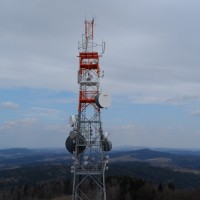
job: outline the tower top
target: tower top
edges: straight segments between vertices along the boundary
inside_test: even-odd
[[[95,23],[94,18],[91,20],[87,20],[86,18],[84,22],[85,28],[85,32],[86,33],[82,34],[82,41],[78,43],[80,44],[78,46],[79,52],[97,52],[101,54],[103,54],[105,51],[105,42],[103,42],[100,45],[96,43],[94,43],[94,27]]]

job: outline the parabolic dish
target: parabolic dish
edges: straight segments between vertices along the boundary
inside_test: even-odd
[[[112,144],[109,140],[106,140],[102,141],[102,150],[105,151],[110,151],[112,148]]]
[[[69,123],[71,127],[75,127],[74,126],[76,122],[76,116],[74,115],[70,115],[69,119]]]
[[[73,139],[69,136],[66,140],[65,145],[66,145],[66,149],[71,153],[73,154],[73,153],[76,149],[76,145],[75,141],[76,143],[76,139],[77,138]],[[80,138],[78,138],[79,142],[79,145],[77,149],[77,154],[79,154],[83,152],[85,150],[86,146],[86,141],[84,137],[81,135],[76,136]]]
[[[69,136],[72,140],[73,139],[76,137],[77,133],[76,132],[72,130],[71,132],[70,130]]]
[[[98,94],[95,98],[95,101],[96,105],[100,108],[108,108],[111,104],[111,100],[112,100],[110,95],[106,93],[102,93]]]

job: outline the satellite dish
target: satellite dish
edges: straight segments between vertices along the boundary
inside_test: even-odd
[[[73,139],[76,137],[77,133],[76,132],[72,130],[71,132],[70,130],[69,136],[72,140]]]
[[[95,101],[96,105],[100,108],[108,108],[111,104],[111,96],[109,94],[105,93],[101,93],[99,94],[95,97]]]
[[[76,146],[75,139],[73,139],[69,136],[66,140],[65,144],[66,146],[66,148],[72,155],[75,150]],[[81,135],[79,135],[75,137],[78,137],[79,141],[79,144],[82,144],[78,147],[77,151],[77,155],[78,154],[82,153],[85,149],[86,147],[86,142],[85,138]]]
[[[112,143],[108,140],[103,140],[102,143],[102,150],[108,152],[106,151],[110,151],[112,148]]]
[[[103,134],[104,139],[108,139],[108,134],[109,133],[105,132]]]
[[[74,150],[75,152],[75,147],[76,145],[73,141],[73,139],[69,138],[71,137],[68,137],[65,144],[66,145],[66,149],[71,153],[73,153]]]
[[[69,123],[71,127],[74,127],[76,122],[76,116],[74,115],[70,115],[69,119]]]
[[[88,161],[84,161],[84,164],[85,166],[88,165]]]

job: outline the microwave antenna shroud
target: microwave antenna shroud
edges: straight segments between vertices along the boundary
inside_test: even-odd
[[[101,109],[110,107],[111,102],[111,98],[109,94],[100,92],[100,78],[102,77],[99,64],[99,57],[105,52],[105,43],[98,45],[93,41],[94,35],[94,18],[91,21],[85,20],[85,32],[82,36],[82,41],[78,44],[79,53],[79,57],[78,83],[80,87],[79,94],[78,115],[71,115],[69,120],[70,126],[74,128],[70,132],[66,142],[66,147],[69,152],[72,153],[73,164],[71,167],[71,171],[73,174],[73,189],[72,200],[106,200],[105,171],[109,168],[107,167],[109,157],[106,153],[112,149],[112,144],[108,139],[108,134],[102,130],[101,113]],[[97,52],[100,48],[100,53]]]

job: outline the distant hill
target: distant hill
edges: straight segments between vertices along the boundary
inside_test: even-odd
[[[9,155],[24,154],[31,154],[35,152],[35,150],[24,148],[12,148],[8,149],[1,149],[0,151],[0,155]]]
[[[170,152],[163,152],[150,149],[133,149],[135,150],[123,151],[113,151],[109,152],[110,160],[108,175],[123,175],[132,176],[157,183],[159,182],[166,183],[170,181],[176,184],[177,187],[194,188],[200,187],[200,156],[195,154],[174,153]],[[53,178],[65,176],[66,172],[70,176],[72,175],[69,173],[72,162],[71,155],[64,149],[36,149],[17,148],[11,149],[0,150],[0,179],[2,184],[7,186],[12,183],[17,184],[27,182],[27,181],[32,183]],[[11,180],[16,180],[14,181],[9,182]]]
[[[13,155],[22,154],[24,155],[35,154],[52,153],[65,153],[69,154],[68,153],[65,148],[39,148],[35,149],[23,148],[9,148],[7,149],[0,149],[0,153],[1,157],[3,155]]]
[[[140,160],[143,160],[155,158],[171,158],[175,156],[174,154],[170,153],[161,152],[153,150],[147,149],[139,149],[141,150],[136,150],[131,152],[127,152],[125,153],[129,153],[132,155],[130,156]]]
[[[110,163],[109,168],[108,175],[117,176],[127,176],[139,178],[148,181],[158,184],[159,183],[165,184],[172,183],[177,187],[175,188],[185,188],[189,189],[200,188],[200,175],[189,172],[174,171],[169,168],[153,166],[146,162],[137,162],[139,161],[132,162],[124,161],[126,162]]]
[[[147,149],[160,152],[163,152],[175,154],[190,155],[199,155],[200,157],[200,148],[198,149],[194,149],[190,148],[192,149],[182,148],[167,148],[157,147],[153,147],[149,148],[144,146],[118,146],[120,147],[115,147],[114,146],[113,151],[121,152],[125,152],[138,150]]]
[[[196,154],[197,153],[192,154],[192,151],[190,155],[187,151],[187,154],[174,153],[170,152],[163,152],[147,149],[139,149],[141,150],[125,151],[115,151],[110,153],[111,161],[115,162],[128,161],[138,161],[147,162],[155,166],[163,167],[167,167],[178,170],[178,169],[182,169],[195,170],[200,171],[200,155]]]
[[[65,149],[35,149],[17,148],[14,148],[10,149],[6,149],[0,150],[0,169],[14,168],[18,167],[27,166],[32,166],[44,163],[62,163],[67,162],[65,161],[72,157],[71,156]]]
[[[184,154],[185,150],[182,152],[175,152],[169,150],[169,152],[165,152],[144,148],[146,149],[137,149],[125,151],[113,151],[109,152],[110,160],[112,162],[138,161],[147,162],[153,166],[164,167],[168,167],[172,169],[193,170],[197,170],[196,172],[200,171],[200,155],[195,151],[188,151]],[[16,148],[11,149],[6,149],[0,150],[0,169],[3,169],[23,166],[30,165],[34,165],[42,163],[65,163],[67,160],[70,164],[72,162],[71,158],[71,154],[70,154],[64,149],[58,148],[38,149]]]

